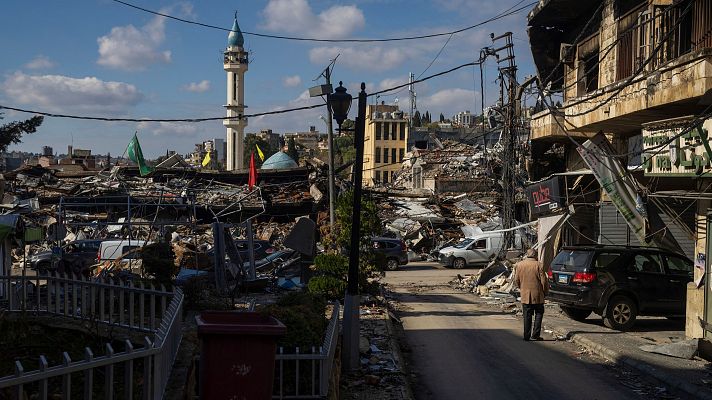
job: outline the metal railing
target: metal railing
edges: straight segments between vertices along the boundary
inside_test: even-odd
[[[328,394],[330,381],[339,333],[339,315],[340,307],[339,303],[335,302],[322,346],[318,348],[312,347],[310,353],[302,353],[298,347],[294,353],[285,353],[283,348],[279,348],[276,355],[275,382],[272,399],[308,399],[325,398]]]
[[[0,302],[0,310],[12,313],[34,313],[38,315],[53,315],[65,318],[89,321],[99,326],[125,328],[134,332],[148,333],[143,338],[142,347],[136,349],[128,339],[123,342],[123,351],[117,353],[111,343],[106,343],[102,356],[94,356],[94,352],[88,347],[84,349],[83,359],[74,361],[67,352],[63,352],[61,365],[49,366],[46,356],[39,356],[39,369],[28,372],[20,361],[15,361],[15,374],[0,378],[0,391],[10,388],[15,398],[22,399],[28,394],[38,393],[37,399],[45,399],[61,392],[62,398],[79,397],[90,399],[95,397],[110,399],[122,391],[125,398],[133,398],[136,391],[140,392],[142,399],[162,399],[182,337],[182,320],[183,294],[180,288],[174,288],[172,292],[163,287],[157,288],[152,285],[113,282],[104,280],[98,281],[54,275],[37,277],[15,276],[0,276],[0,287],[4,288]],[[101,369],[102,382],[94,382],[94,371]],[[71,388],[76,381],[82,386],[81,396]]]

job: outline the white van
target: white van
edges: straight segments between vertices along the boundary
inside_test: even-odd
[[[122,240],[109,240],[101,242],[101,244],[97,256],[97,262],[102,263],[106,261],[111,261],[120,260],[122,263],[140,259],[140,251],[137,250],[153,242],[144,240],[132,240],[124,239]]]
[[[491,258],[497,255],[501,249],[504,236],[504,230],[486,232],[465,238],[455,245],[443,248],[439,252],[439,262],[447,266],[459,269],[471,266],[487,265]],[[515,231],[514,248],[518,249],[522,249],[522,236]]]

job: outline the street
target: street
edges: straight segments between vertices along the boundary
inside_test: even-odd
[[[405,342],[405,357],[413,374],[413,390],[416,399],[563,399],[567,398],[588,399],[641,399],[641,394],[620,383],[615,368],[601,359],[585,353],[575,344],[565,341],[556,341],[549,335],[543,333],[544,342],[526,342],[522,340],[522,324],[520,319],[485,304],[474,295],[450,288],[447,283],[459,273],[465,275],[475,270],[447,270],[433,263],[412,263],[396,271],[387,273],[385,280],[389,291],[397,303],[397,314],[402,322]]]

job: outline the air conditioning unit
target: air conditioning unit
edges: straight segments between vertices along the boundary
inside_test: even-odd
[[[573,64],[575,59],[575,49],[574,51],[572,44],[562,43],[560,46],[560,59],[562,63],[567,64]]]

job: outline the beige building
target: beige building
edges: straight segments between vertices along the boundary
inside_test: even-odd
[[[400,170],[407,151],[408,129],[408,122],[403,112],[399,110],[398,105],[389,105],[382,104],[367,106],[367,110],[364,145],[363,184],[367,186],[386,185],[393,182],[396,173]]]
[[[529,33],[532,53],[542,85],[563,98],[557,113],[543,111],[531,117],[531,179],[559,179],[568,207],[578,207],[574,216],[590,214],[590,222],[582,220],[574,223],[588,240],[604,244],[639,245],[603,190],[593,191],[596,186],[575,148],[598,132],[604,133],[621,161],[627,166],[627,174],[639,183],[638,194],[645,199],[648,214],[654,213],[663,219],[665,232],[679,244],[677,251],[695,262],[694,277],[696,281],[707,275],[702,284],[690,283],[686,288],[674,286],[682,279],[670,280],[670,290],[683,295],[686,289],[687,313],[686,336],[712,338],[712,288],[709,278],[712,242],[706,233],[712,225],[712,179],[712,153],[706,133],[712,128],[709,95],[712,91],[712,38],[709,34],[712,17],[712,0],[586,0],[540,1],[529,14]],[[561,154],[559,162],[550,161],[556,150]],[[589,183],[593,184],[585,191],[574,188]],[[646,226],[646,234],[660,232]],[[568,237],[564,226],[560,237]]]

